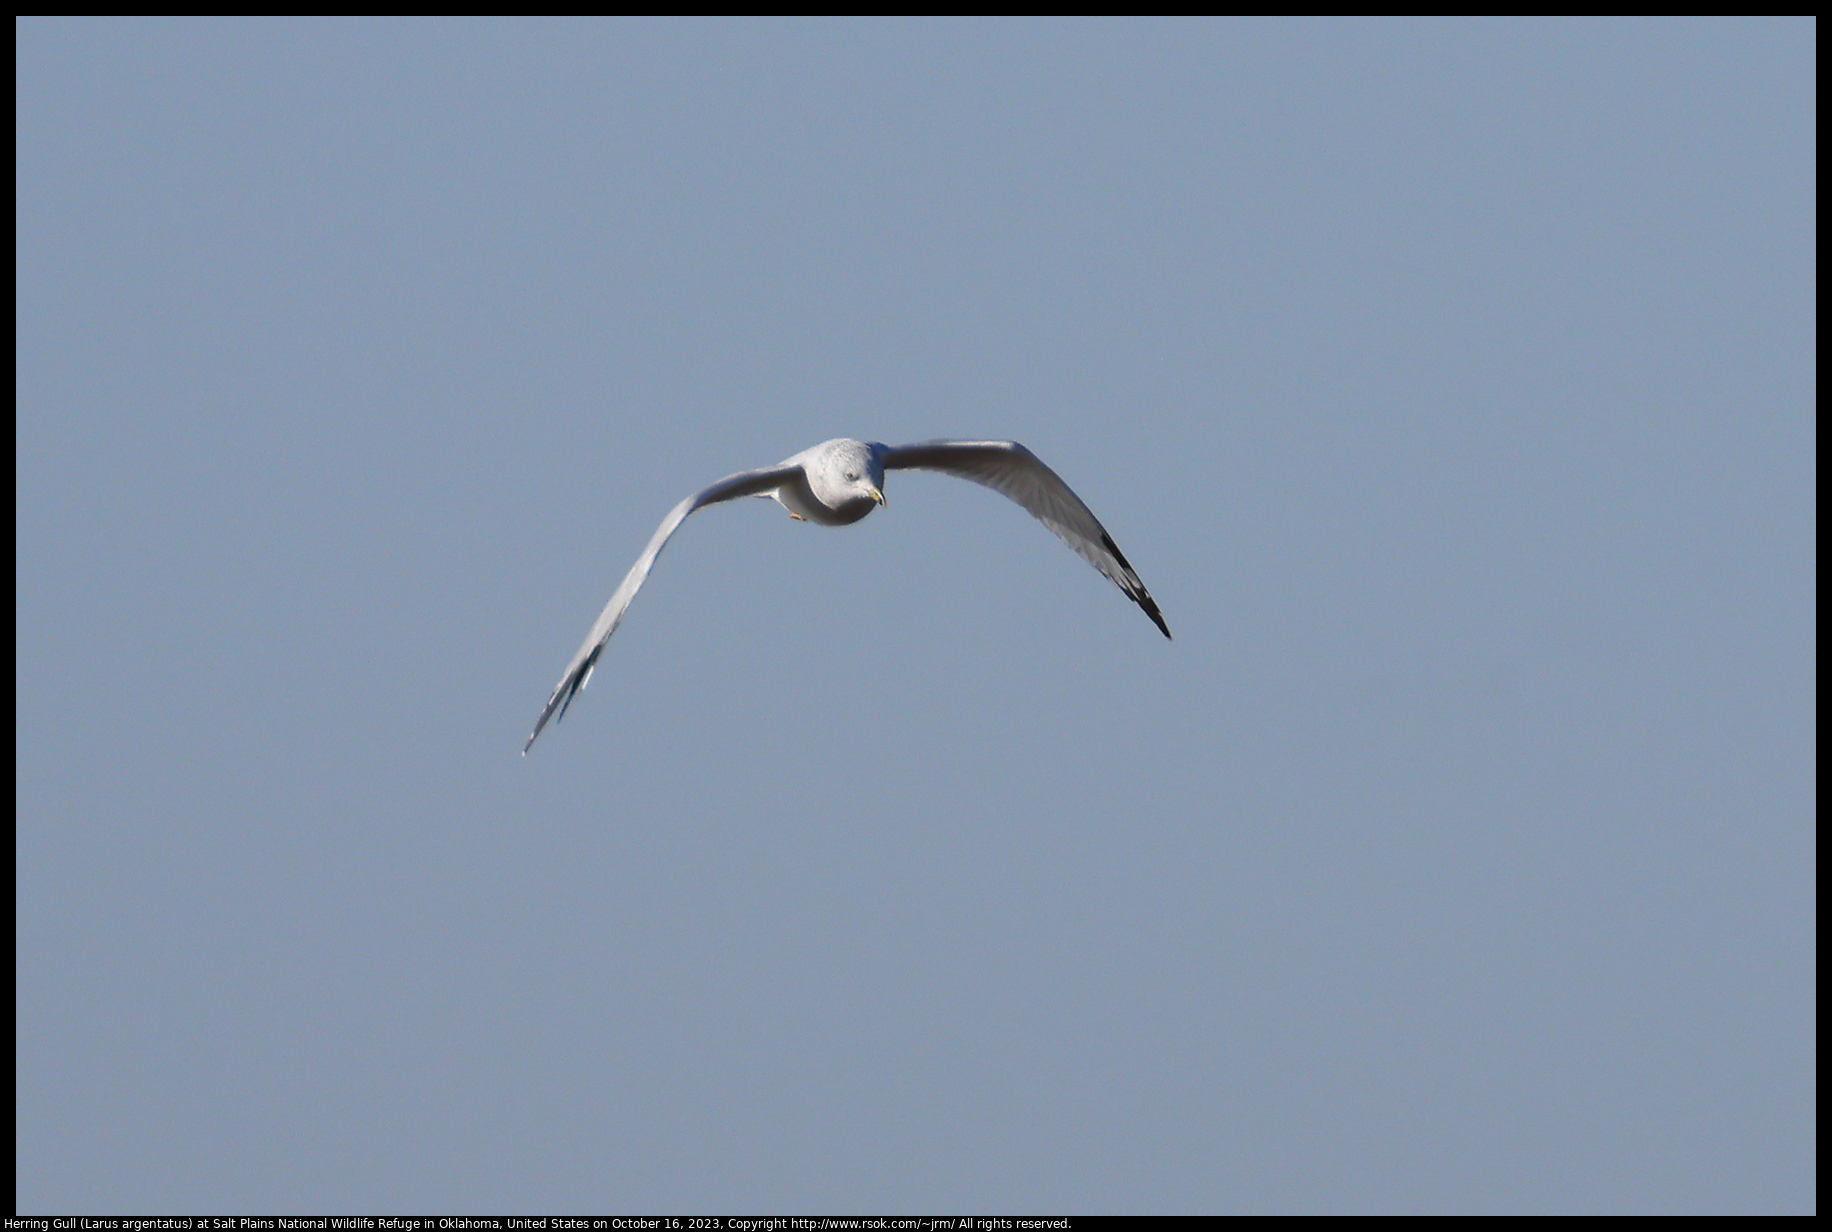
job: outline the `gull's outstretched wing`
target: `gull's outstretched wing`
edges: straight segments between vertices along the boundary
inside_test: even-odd
[[[1168,639],[1171,634],[1154,600],[1106,530],[1066,483],[1023,445],[1008,441],[958,441],[936,440],[889,448],[884,459],[884,469],[919,469],[941,471],[982,484],[1002,494],[1025,508],[1137,603]]]
[[[523,751],[525,755],[550,719],[563,716],[573,698],[586,684],[604,647],[621,622],[626,611],[666,543],[689,515],[701,507],[727,500],[771,492],[802,470],[800,465],[783,464],[771,468],[734,474],[682,501],[664,519],[643,552],[621,582],[567,668],[540,715]]]

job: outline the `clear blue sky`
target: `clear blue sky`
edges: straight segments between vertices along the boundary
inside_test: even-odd
[[[1811,22],[32,22],[17,25],[17,1206],[23,1211],[1809,1212],[1815,1209],[1815,25]],[[568,656],[663,513],[698,485],[836,436],[1017,438],[1083,494],[1162,603],[1175,643],[1015,506],[949,478],[893,475],[888,509],[844,531],[801,526],[756,500],[703,512],[673,541],[578,706],[523,759],[519,747]]]

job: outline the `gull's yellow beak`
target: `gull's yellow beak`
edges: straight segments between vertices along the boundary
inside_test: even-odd
[[[880,489],[874,485],[868,485],[868,490],[870,497],[882,507],[888,507],[886,499],[884,495]]]

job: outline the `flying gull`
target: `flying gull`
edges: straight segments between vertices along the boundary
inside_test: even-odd
[[[1136,602],[1168,639],[1171,634],[1154,600],[1102,524],[1058,475],[1022,445],[1009,441],[929,441],[895,447],[843,438],[824,442],[769,468],[737,473],[683,500],[665,518],[592,627],[542,711],[524,749],[525,754],[551,718],[561,717],[591,676],[598,659],[666,543],[689,515],[705,506],[749,495],[775,499],[794,518],[832,527],[853,524],[884,504],[885,471],[907,469],[939,471],[977,482],[1008,497],[1027,510]]]

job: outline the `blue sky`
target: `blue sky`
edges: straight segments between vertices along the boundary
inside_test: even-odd
[[[29,22],[16,25],[17,1199],[20,1211],[1806,1212],[1815,1209],[1815,33],[1812,22]],[[808,527],[755,500],[701,512],[671,544],[580,702],[524,761],[519,746],[571,651],[664,512],[699,485],[833,437],[1020,439],[1082,493],[1160,600],[1174,643],[1030,518],[992,493],[936,475],[892,475],[888,509],[842,531]]]

